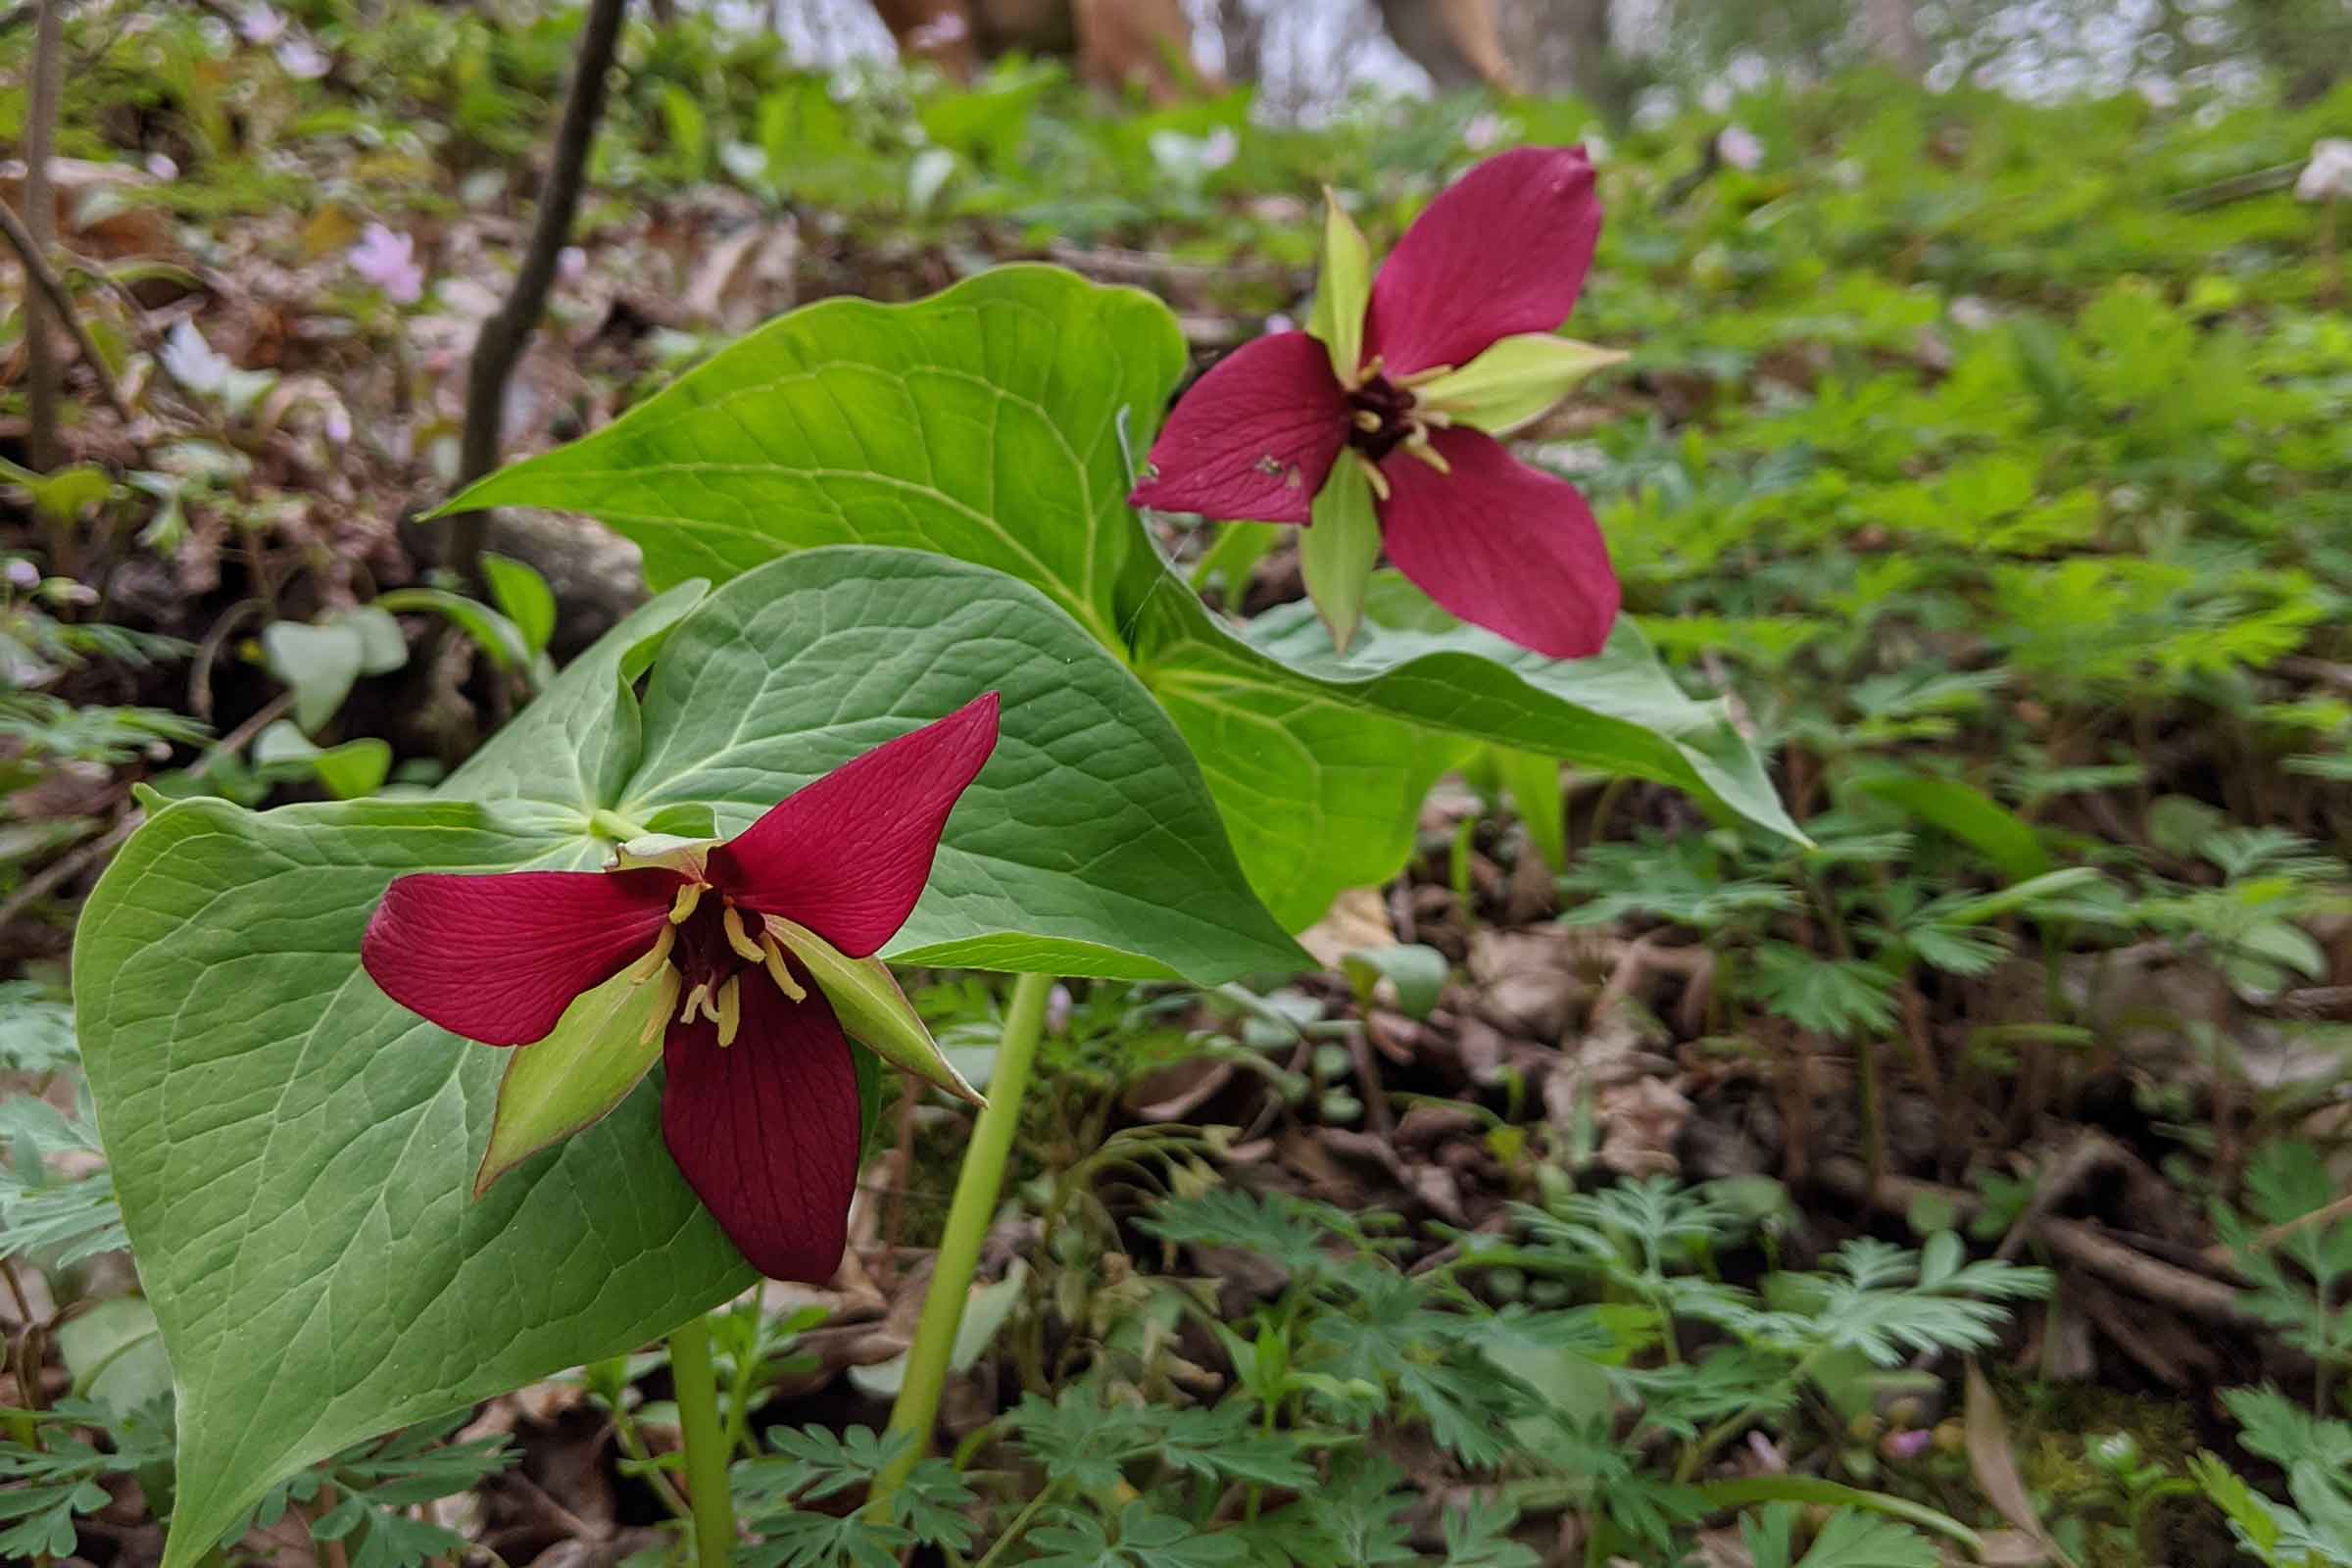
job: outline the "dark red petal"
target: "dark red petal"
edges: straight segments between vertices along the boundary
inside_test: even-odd
[[[368,974],[391,999],[444,1028],[480,1043],[502,1046],[525,1045],[545,1038],[573,1000],[652,950],[682,879],[664,870],[617,872],[521,872],[478,875],[420,873],[393,880],[365,931],[361,957]]]
[[[1148,456],[1152,472],[1129,496],[1132,505],[1221,519],[1305,524],[1312,502],[1346,440],[1351,413],[1323,344],[1304,332],[1289,331],[1258,338],[1217,363],[1181,398]]]
[[[740,1031],[732,1044],[721,1049],[712,1023],[671,1024],[664,1039],[663,1138],[679,1171],[753,1267],[772,1278],[819,1285],[833,1277],[843,1253],[859,1152],[860,1107],[847,1041],[823,994],[811,987],[807,1002],[794,1004],[759,969],[742,973]]]
[[[1592,260],[1602,221],[1592,167],[1582,148],[1519,148],[1483,161],[1436,198],[1402,236],[1374,278],[1366,326],[1365,355],[1379,355],[1391,379],[1442,365],[1461,368],[1495,340],[1512,334],[1554,331],[1570,316]]]
[[[1587,657],[1602,648],[1618,611],[1620,593],[1599,529],[1585,500],[1567,482],[1518,463],[1495,440],[1478,431],[1456,428],[1435,432],[1432,444],[1451,468],[1443,474],[1402,448],[1380,465],[1392,493],[1380,507],[1382,543],[1396,566],[1450,613],[1554,659]]]
[[[945,823],[957,799],[985,763],[998,738],[999,697],[990,692],[956,712],[867,753],[798,790],[739,836],[710,853],[710,878],[748,909],[784,916],[811,929],[853,959],[869,956],[902,927],[924,889]]]

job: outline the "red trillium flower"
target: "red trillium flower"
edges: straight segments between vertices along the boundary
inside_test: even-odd
[[[1523,148],[1485,160],[1433,201],[1370,280],[1367,245],[1335,199],[1329,204],[1322,273],[1310,328],[1261,337],[1216,364],[1180,401],[1154,445],[1132,504],[1219,519],[1309,524],[1299,547],[1308,589],[1343,650],[1354,631],[1373,563],[1383,546],[1393,564],[1449,612],[1545,656],[1587,657],[1603,646],[1619,606],[1619,588],[1590,508],[1570,484],[1514,461],[1495,438],[1541,416],[1580,377],[1622,357],[1554,335],[1575,305],[1602,221],[1591,165],[1581,148]]]
[[[407,875],[392,881],[366,933],[361,956],[368,973],[391,998],[444,1029],[488,1046],[520,1047],[501,1093],[500,1119],[574,1090],[594,1102],[560,1119],[562,1137],[612,1109],[651,1065],[653,1039],[661,1037],[662,1136],[678,1169],[748,1261],[767,1276],[821,1284],[840,1264],[859,1152],[860,1102],[845,1026],[879,1053],[968,1097],[873,954],[903,926],[924,889],[949,813],[996,746],[999,703],[993,692],[946,717],[871,751],[794,793],[730,841],[633,840],[606,871]],[[532,1058],[554,1063],[565,1081],[517,1090],[517,1071]],[[496,1129],[482,1183],[553,1137],[502,1157]]]

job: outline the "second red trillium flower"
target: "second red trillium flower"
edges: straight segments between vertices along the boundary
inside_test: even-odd
[[[1261,337],[1219,362],[1180,400],[1154,445],[1133,504],[1219,519],[1306,524],[1299,555],[1308,591],[1343,650],[1353,635],[1379,552],[1452,614],[1551,658],[1588,657],[1603,646],[1619,607],[1619,588],[1592,511],[1569,483],[1516,462],[1494,438],[1536,419],[1583,376],[1623,357],[1555,335],[1577,301],[1602,223],[1591,164],[1581,148],[1523,148],[1487,159],[1433,200],[1372,277],[1366,242],[1335,199],[1328,205],[1322,271],[1309,329]]]
[[[511,1062],[477,1191],[525,1156],[610,1111],[662,1055],[663,1140],[680,1172],[747,1260],[769,1277],[822,1283],[839,1266],[859,1155],[860,1103],[849,1034],[892,1061],[976,1100],[939,1052],[875,953],[903,926],[924,889],[948,815],[995,748],[999,700],[991,693],[806,785],[729,841],[640,839],[622,847],[608,870],[407,875],[393,881],[365,933],[366,970],[393,1000],[453,1033],[489,1046],[521,1047]]]

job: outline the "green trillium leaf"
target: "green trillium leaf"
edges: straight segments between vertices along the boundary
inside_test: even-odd
[[[124,846],[84,907],[74,959],[78,1035],[128,1232],[179,1381],[179,1486],[164,1568],[187,1568],[275,1481],[355,1442],[642,1344],[749,1286],[752,1276],[666,1157],[651,1083],[594,1120],[612,1086],[495,1132],[502,1078],[549,1043],[504,1053],[440,1031],[382,996],[359,965],[361,933],[393,877],[417,871],[600,870],[631,825],[726,836],[807,781],[992,689],[1003,697],[1002,739],[949,821],[929,888],[893,947],[909,960],[1213,983],[1305,961],[1250,894],[1182,737],[1128,670],[1039,591],[988,569],[904,551],[833,548],[776,561],[710,593],[687,583],[645,606],[581,657],[432,796],[247,811],[215,799],[163,806]],[[584,1118],[593,1124],[514,1163],[475,1200],[474,1180],[495,1139],[501,1160]]]
[[[477,1200],[502,1176],[532,1155],[591,1126],[617,1108],[661,1056],[665,1023],[677,1010],[680,987],[677,970],[665,963],[650,975],[625,971],[576,999],[545,1040],[508,1051],[488,1142],[474,1177],[473,1195]]]
[[[781,555],[849,541],[919,548],[1010,571],[1047,595],[1145,682],[1191,747],[1253,890],[1289,930],[1314,922],[1338,893],[1393,876],[1410,851],[1414,815],[1433,779],[1480,744],[1494,744],[1678,785],[1714,812],[1794,834],[1755,756],[1714,705],[1686,698],[1630,624],[1594,661],[1549,662],[1475,629],[1378,611],[1384,574],[1368,583],[1364,624],[1342,660],[1304,604],[1275,612],[1245,641],[1212,616],[1162,561],[1125,500],[1130,456],[1143,454],[1187,360],[1183,337],[1165,305],[1132,289],[1100,287],[1054,269],[1021,266],[994,270],[908,306],[831,300],[771,321],[595,435],[494,474],[452,506],[535,506],[595,515],[639,542],[658,582],[698,570],[723,576]]]
[[[922,549],[1004,570],[1042,590],[1106,646],[1117,645],[1111,595],[1123,571],[1156,566],[1123,501],[1131,481],[1117,426],[1131,420],[1130,446],[1141,455],[1160,406],[1185,367],[1185,341],[1163,304],[1137,289],[1097,287],[1055,268],[1020,265],[997,270],[933,299],[904,306],[832,299],[780,318],[747,336],[591,437],[493,473],[443,508],[444,514],[521,504],[598,516],[643,548],[648,580],[659,587],[698,575],[725,579],[793,549],[847,543]]]
[[[1416,399],[1459,423],[1499,435],[1528,424],[1563,399],[1576,384],[1596,370],[1626,361],[1626,354],[1547,333],[1512,335],[1498,340],[1465,366],[1417,386]]]
[[[1370,299],[1371,265],[1368,242],[1334,193],[1327,188],[1322,262],[1307,331],[1327,347],[1335,376],[1345,384],[1353,385],[1361,368],[1364,325]]]
[[[847,1034],[878,1056],[973,1104],[984,1104],[983,1099],[944,1055],[886,964],[877,958],[852,959],[809,929],[772,914],[765,921],[768,930],[805,967],[825,996]]]
[[[1380,552],[1379,519],[1370,478],[1364,465],[1344,453],[1313,502],[1311,524],[1302,531],[1298,549],[1303,580],[1314,607],[1329,629],[1334,647],[1344,651],[1355,634],[1361,618],[1364,596]]]

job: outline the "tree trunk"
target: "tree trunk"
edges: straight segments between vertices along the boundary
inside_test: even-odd
[[[1929,64],[1927,50],[1917,26],[1912,0],[1863,0],[1863,34],[1872,57],[1916,81],[1924,76]]]
[[[1216,15],[1223,49],[1225,77],[1232,81],[1254,82],[1261,77],[1265,24],[1264,15],[1250,9],[1246,0],[1218,0]]]
[[[1429,74],[1438,91],[1444,93],[1472,90],[1484,85],[1503,92],[1516,91],[1519,85],[1500,46],[1494,13],[1494,0],[1376,0],[1384,27],[1400,50]]]

